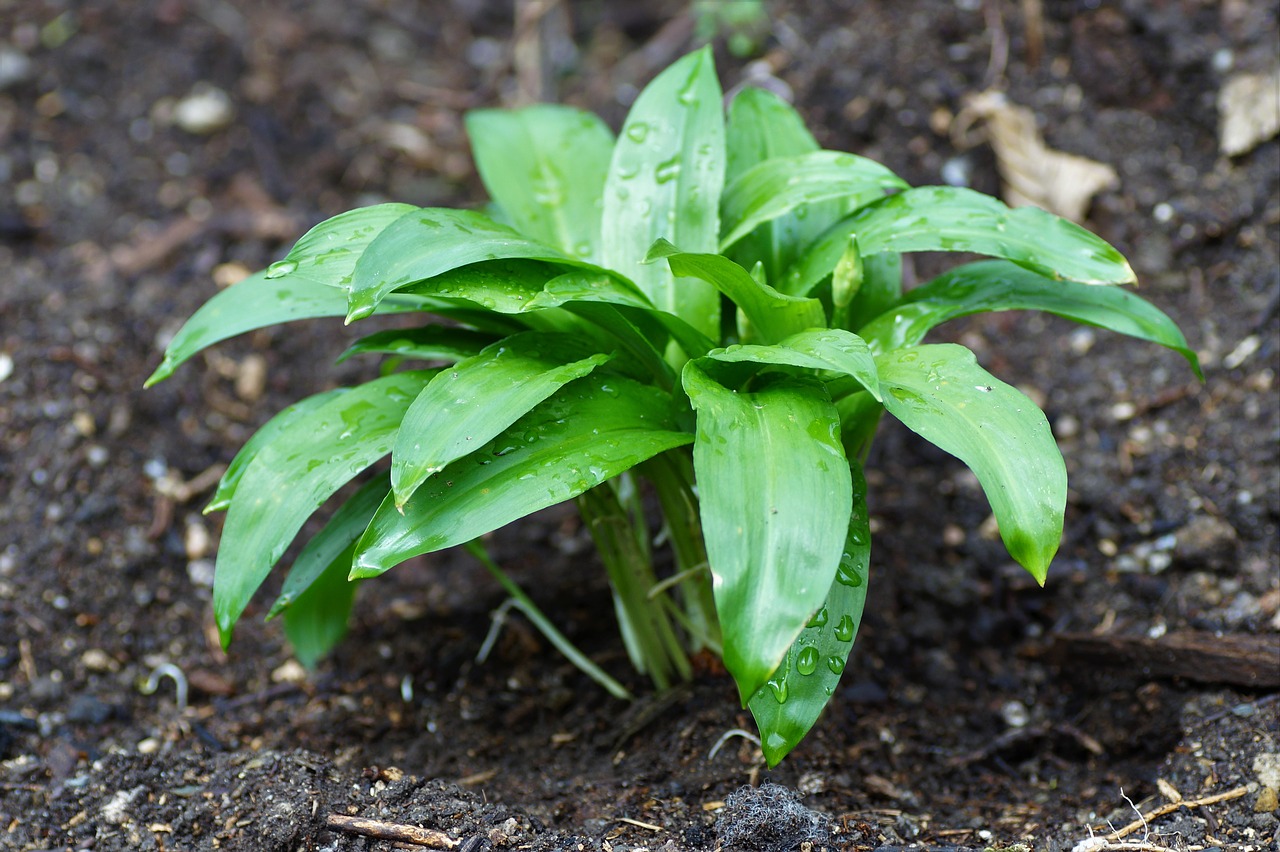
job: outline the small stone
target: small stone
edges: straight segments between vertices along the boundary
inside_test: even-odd
[[[1025,727],[1030,720],[1030,714],[1025,705],[1021,702],[1017,700],[1012,700],[1003,704],[1001,708],[1001,715],[1006,724],[1012,728],[1018,728]]]
[[[206,83],[197,83],[189,94],[176,103],[173,110],[173,122],[183,130],[196,135],[207,135],[227,127],[234,119],[234,108],[231,100],[225,91]]]
[[[267,374],[267,362],[263,356],[256,354],[252,354],[245,357],[243,361],[239,363],[235,381],[235,392],[240,399],[250,403],[258,401],[262,396],[265,390]]]
[[[14,366],[14,362],[12,356],[5,352],[0,352],[0,382],[7,380],[13,374]]]
[[[188,519],[185,529],[184,540],[184,547],[186,555],[189,560],[198,560],[208,555],[210,548],[210,538],[207,528],[197,519]]]
[[[1254,813],[1270,813],[1280,809],[1280,799],[1275,788],[1269,787],[1263,787],[1254,804]]]
[[[290,659],[274,670],[271,675],[272,681],[278,683],[300,683],[306,679],[306,669],[296,660]]]
[[[109,720],[114,714],[114,707],[90,695],[79,695],[71,703],[67,711],[67,720],[76,724],[99,725]]]
[[[1276,790],[1280,790],[1280,752],[1267,752],[1256,755],[1252,763],[1252,769],[1261,785]]]
[[[119,663],[104,651],[96,648],[87,650],[81,655],[81,662],[89,671],[100,672],[118,671]]]
[[[138,743],[136,748],[139,754],[148,755],[156,753],[159,749],[161,744],[159,739],[153,737],[149,737],[142,740]]]
[[[25,54],[9,46],[0,46],[0,91],[22,83],[31,78],[33,74],[33,63]]]
[[[1212,515],[1202,514],[1194,517],[1175,533],[1176,541],[1172,554],[1175,563],[1190,568],[1208,568],[1220,570],[1232,568],[1239,541],[1235,529],[1224,520]]]

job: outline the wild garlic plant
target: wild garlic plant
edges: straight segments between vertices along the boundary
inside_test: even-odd
[[[352,480],[363,480],[294,559],[269,616],[281,614],[299,656],[312,663],[342,637],[357,584],[416,556],[468,545],[523,610],[585,671],[620,697],[628,692],[572,646],[477,544],[480,537],[552,504],[575,500],[608,575],[623,642],[635,666],[663,689],[691,676],[691,651],[718,652],[760,727],[764,755],[774,765],[802,739],[836,689],[857,632],[868,589],[871,544],[863,463],[885,412],[969,466],[983,486],[1010,554],[1042,584],[1061,538],[1066,498],[1066,470],[1044,414],[1024,394],[985,371],[964,346],[922,340],[946,320],[987,311],[1040,310],[1170,347],[1200,369],[1182,334],[1165,314],[1123,288],[1135,275],[1118,251],[1083,228],[1035,208],[1014,209],[967,188],[911,187],[883,166],[855,155],[820,149],[794,109],[769,92],[747,88],[725,109],[710,52],[704,49],[675,62],[640,93],[618,135],[590,113],[557,105],[473,112],[466,117],[476,165],[492,200],[483,212],[385,203],[350,211],[317,225],[279,262],[211,298],[174,337],[149,384],[162,380],[201,348],[252,329],[299,318],[408,314],[421,324],[364,336],[341,357],[389,356],[378,379],[306,397],[266,422],[232,461],[208,509],[228,510],[215,570],[214,609],[223,641],[308,518]],[[969,252],[994,258],[958,266],[921,286],[903,291],[902,254],[922,251]],[[670,548],[673,570],[655,571],[654,540]],[[661,508],[663,536],[651,526],[645,501]]]

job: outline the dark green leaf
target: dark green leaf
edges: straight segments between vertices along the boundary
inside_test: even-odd
[[[736,680],[743,704],[765,684],[827,594],[839,564],[852,507],[850,470],[839,441],[839,417],[821,384],[785,379],[754,393],[738,393],[719,385],[693,360],[684,366],[683,383],[697,413],[697,433],[693,451],[707,554],[713,576],[715,600],[722,631],[724,664]]]
[[[350,615],[359,581],[349,581],[347,575],[354,546],[353,542],[331,562],[307,590],[303,591],[284,614],[285,633],[298,660],[308,668],[313,668],[346,634]]]
[[[478,171],[492,198],[510,218],[516,230],[583,260],[598,260],[600,244],[601,199],[613,149],[613,134],[596,115],[569,107],[553,105],[537,105],[518,110],[480,110],[467,113],[466,122]]]
[[[662,451],[688,443],[693,436],[675,430],[676,411],[669,395],[619,376],[589,375],[565,387],[484,447],[450,465],[419,487],[400,515],[390,497],[384,502],[358,545],[353,577],[374,577],[410,557],[464,543],[540,509],[570,499]]]
[[[1065,465],[1044,414],[1025,395],[982,370],[971,351],[955,344],[935,344],[894,351],[876,358],[885,409],[912,430],[972,468],[987,495],[1008,552],[1042,584],[1061,539],[1067,485]]]
[[[253,595],[308,517],[342,485],[389,452],[404,412],[433,374],[433,370],[395,374],[358,386],[291,421],[249,464],[229,508],[215,565],[214,614],[224,645],[230,641],[231,630]]]
[[[454,362],[474,355],[495,340],[492,335],[455,327],[430,325],[409,329],[394,329],[375,333],[359,339],[338,358],[338,364],[357,354],[380,354],[425,360]]]
[[[436,375],[409,408],[404,417],[392,453],[391,480],[396,504],[402,507],[421,484],[449,464],[480,448],[564,385],[583,376],[611,358],[578,338],[538,332],[526,332],[495,342],[477,354]]]
[[[824,602],[789,649],[783,661],[764,686],[747,702],[761,733],[761,744],[768,766],[774,766],[799,743],[812,727],[837,687],[859,628],[867,593],[871,540],[866,502],[866,487],[859,465],[853,463],[853,508],[839,565]]]
[[[1011,310],[1039,310],[1165,346],[1184,355],[1198,376],[1202,378],[1197,356],[1173,321],[1160,310],[1133,293],[1118,288],[1093,286],[1069,281],[1055,281],[1006,261],[989,261],[962,265],[909,292],[904,303],[868,322],[862,332],[868,343],[880,352],[917,345],[933,327],[952,319],[977,313]]]
[[[658,308],[680,317],[708,338],[719,336],[719,298],[714,289],[698,281],[675,281],[670,270],[659,265],[642,265],[651,244],[664,237],[695,251],[714,252],[719,231],[718,202],[723,186],[725,162],[722,95],[709,50],[704,49],[683,58],[661,73],[637,98],[618,138],[605,187],[602,238],[602,264],[632,279]]]

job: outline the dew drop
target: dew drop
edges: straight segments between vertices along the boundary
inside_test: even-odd
[[[265,274],[265,278],[270,279],[277,279],[285,276],[293,272],[297,269],[297,263],[289,260],[282,260],[271,264]]]
[[[677,155],[661,163],[656,167],[655,174],[655,178],[658,183],[666,183],[678,177],[681,167],[679,155]]]
[[[854,636],[855,628],[854,620],[851,615],[845,614],[837,625],[834,632],[837,639],[843,642],[851,642]]]
[[[626,134],[628,138],[637,143],[643,142],[647,137],[649,130],[648,124],[641,122],[634,122],[626,130]]]
[[[780,704],[785,704],[788,699],[789,690],[785,675],[779,675],[767,681],[767,685],[775,699]]]
[[[838,675],[842,674],[846,664],[844,660],[836,656],[830,656],[827,660],[827,666],[832,673]]]
[[[799,653],[797,658],[796,667],[800,674],[806,676],[811,675],[816,671],[819,658],[819,653],[814,647],[805,647]]]
[[[828,621],[829,616],[827,607],[824,606],[813,616],[806,626],[810,628],[819,628],[825,625]]]

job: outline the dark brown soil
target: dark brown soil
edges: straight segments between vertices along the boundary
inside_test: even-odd
[[[0,849],[349,850],[393,847],[324,826],[332,813],[445,830],[466,849],[609,850],[1008,848],[1061,851],[1174,798],[1232,797],[1166,814],[1126,837],[1169,849],[1270,850],[1278,847],[1280,563],[1280,412],[1275,381],[1280,338],[1280,144],[1273,139],[1230,161],[1218,152],[1215,97],[1232,73],[1271,70],[1278,55],[1276,4],[1264,0],[1044,1],[1043,51],[1033,62],[1024,14],[1041,4],[968,1],[773,3],[762,54],[826,146],[875,156],[917,184],[965,171],[976,189],[999,192],[994,157],[985,145],[960,151],[946,130],[964,97],[1002,80],[1011,100],[1035,109],[1049,145],[1113,165],[1121,183],[1095,199],[1089,224],[1133,258],[1146,296],[1179,320],[1207,367],[1200,386],[1175,354],[1035,316],[1001,315],[949,328],[993,371],[1041,396],[1066,453],[1072,486],[1064,547],[1042,591],[983,532],[988,510],[970,474],[905,431],[887,427],[871,461],[872,509],[877,532],[868,614],[841,688],[811,736],[775,771],[764,771],[755,745],[728,732],[751,726],[726,676],[708,663],[691,686],[657,698],[626,668],[602,575],[572,514],[554,510],[493,537],[494,554],[591,657],[647,696],[629,707],[606,696],[514,616],[485,664],[474,661],[503,593],[462,554],[422,560],[364,587],[349,640],[305,680],[259,602],[225,656],[212,638],[209,575],[221,518],[198,515],[208,487],[178,488],[230,456],[255,427],[290,400],[375,369],[367,362],[328,366],[353,334],[335,322],[308,322],[226,343],[147,393],[140,389],[169,334],[237,268],[265,266],[311,223],[355,205],[388,199],[435,205],[475,204],[481,197],[459,120],[465,108],[510,102],[517,93],[511,4],[474,0],[326,0],[273,4],[220,0],[0,1],[0,737]],[[693,44],[684,4],[559,3],[542,32],[555,73],[526,84],[619,121],[636,87]],[[228,94],[235,119],[212,132],[188,133],[172,120],[208,85]],[[1252,686],[1205,661],[1217,635],[1252,652]],[[151,696],[139,689],[160,665],[176,665],[191,688],[184,710],[168,680]],[[720,52],[726,90],[744,80],[749,66]]]

